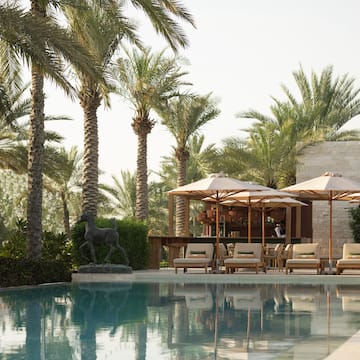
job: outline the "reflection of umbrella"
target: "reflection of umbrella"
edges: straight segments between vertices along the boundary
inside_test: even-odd
[[[221,173],[219,174],[212,174],[207,178],[185,185],[169,191],[169,195],[179,195],[194,199],[201,199],[208,196],[213,197],[216,203],[216,251],[217,267],[218,265],[220,255],[219,250],[219,203],[230,196],[242,191],[263,190],[268,188],[260,185],[242,181],[232,178],[227,177]]]
[[[281,189],[284,191],[296,193],[299,197],[315,200],[329,200],[329,241],[328,245],[329,249],[329,269],[331,272],[332,262],[332,200],[344,200],[343,196],[360,191],[360,183],[347,178],[342,177],[342,175],[330,172],[326,172],[321,176]]]
[[[248,242],[251,242],[251,211],[252,207],[262,207],[263,202],[267,199],[287,197],[288,198],[295,195],[281,191],[266,187],[264,189],[259,191],[245,191],[228,197],[228,201],[221,203],[225,205],[230,205],[230,206],[238,204],[238,206],[245,206],[241,204],[244,204],[248,207]],[[264,244],[264,230],[263,232],[263,246]]]

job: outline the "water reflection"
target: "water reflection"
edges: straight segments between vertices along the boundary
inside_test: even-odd
[[[89,284],[61,286],[50,286],[0,292],[0,359],[74,359],[78,360],[117,359],[120,355],[127,359],[234,359],[265,359],[269,358],[296,359],[302,358],[323,359],[360,329],[360,287],[352,286],[289,285],[189,284],[173,283],[133,284]]]

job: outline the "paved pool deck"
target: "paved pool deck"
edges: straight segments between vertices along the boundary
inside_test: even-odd
[[[200,283],[220,283],[225,284],[229,283],[258,284],[269,284],[273,283],[282,284],[325,284],[334,285],[338,284],[349,285],[360,285],[360,270],[349,271],[349,270],[340,275],[317,275],[314,270],[296,270],[286,276],[285,271],[279,271],[275,269],[268,270],[266,274],[263,272],[256,273],[251,270],[240,270],[232,274],[218,273],[205,273],[203,269],[189,269],[186,274],[180,269],[176,275],[173,268],[162,268],[158,270],[142,270],[134,271],[130,274],[74,273],[72,277],[72,282],[177,282]]]

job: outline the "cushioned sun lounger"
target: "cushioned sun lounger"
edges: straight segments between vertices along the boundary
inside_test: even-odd
[[[266,274],[266,265],[264,261],[264,257],[263,253],[262,244],[258,243],[236,243],[234,249],[232,258],[228,258],[224,260],[224,262],[226,273],[232,272],[239,268],[250,268],[255,269],[256,273],[258,273],[258,269],[261,267]]]
[[[288,271],[292,272],[295,269],[315,269],[317,274],[319,274],[321,266],[320,257],[320,248],[318,243],[308,243],[304,244],[293,244],[292,258],[286,260],[286,274],[288,274]]]
[[[360,243],[345,243],[343,246],[343,254],[341,259],[337,260],[336,266],[337,272],[337,274],[341,274],[344,270],[349,269],[355,269],[360,270]]]
[[[184,258],[174,258],[173,262],[176,274],[178,268],[183,268],[185,273],[188,268],[204,268],[206,274],[209,266],[210,268],[213,264],[213,259],[214,245],[210,243],[191,243],[187,245],[187,246]]]

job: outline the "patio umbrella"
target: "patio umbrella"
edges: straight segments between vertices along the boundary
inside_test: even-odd
[[[323,175],[282,189],[283,191],[295,193],[301,198],[305,198],[313,200],[328,200],[329,206],[329,238],[328,242],[329,262],[329,270],[331,273],[332,265],[332,202],[335,200],[346,200],[345,196],[360,191],[360,183],[344,177],[340,174],[336,174],[331,172],[325,172]]]
[[[288,196],[294,196],[294,195],[284,192],[276,190],[262,192],[263,193],[261,198],[261,194],[254,194],[254,198],[249,201],[241,198],[242,193],[222,202],[221,204],[229,206],[248,206],[248,209],[255,208],[253,207],[261,208],[262,216],[261,215],[262,223],[262,245],[265,246],[265,212],[266,208],[281,208],[301,206],[306,206],[306,204]],[[277,197],[266,197],[272,194],[277,194]],[[248,205],[250,202],[250,206]]]
[[[216,174],[210,174],[207,178],[182,186],[169,191],[169,195],[175,195],[184,196],[190,199],[196,199],[200,200],[206,197],[212,197],[216,204],[216,216],[215,220],[216,224],[216,268],[218,265],[220,256],[219,245],[220,241],[219,226],[219,203],[229,197],[243,191],[267,190],[268,188],[258,184],[242,181],[228,177],[222,173],[218,173]]]

